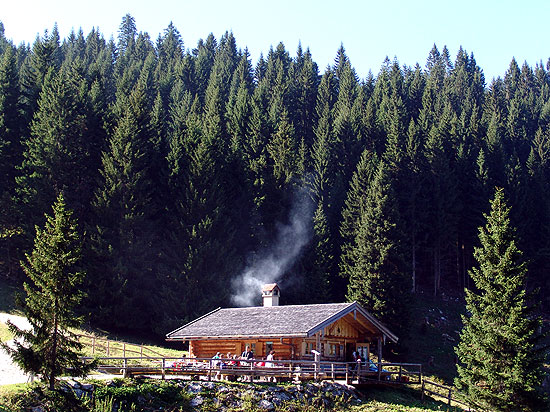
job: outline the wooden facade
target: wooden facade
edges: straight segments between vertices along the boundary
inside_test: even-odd
[[[353,360],[352,353],[357,352],[363,359],[367,357],[373,344],[379,349],[377,355],[381,358],[381,348],[387,337],[395,342],[398,338],[394,335],[356,302],[345,304],[305,305],[225,309],[218,309],[168,334],[167,339],[173,341],[188,341],[191,357],[208,358],[220,353],[225,358],[227,354],[240,356],[247,345],[251,348],[255,359],[264,359],[270,350],[274,350],[276,359],[292,360],[297,359],[314,359],[313,351],[319,352],[322,360],[345,361]]]

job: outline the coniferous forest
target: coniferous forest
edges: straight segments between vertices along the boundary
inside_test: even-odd
[[[427,60],[411,68],[386,58],[378,72],[360,80],[343,47],[335,51],[334,65],[319,68],[309,50],[288,51],[281,42],[255,62],[229,31],[217,40],[212,34],[195,45],[185,44],[179,30],[170,23],[157,40],[138,30],[134,18],[125,15],[116,39],[106,40],[99,31],[73,33],[61,40],[56,27],[36,38],[32,45],[13,45],[0,22],[0,275],[22,284],[25,278],[20,263],[60,193],[78,221],[82,245],[85,298],[82,309],[94,325],[160,335],[217,307],[233,306],[241,274],[259,263],[261,279],[280,282],[283,304],[358,300],[400,334],[407,328],[407,304],[417,293],[463,295],[465,288],[475,288],[468,272],[474,264],[474,247],[479,246],[478,232],[497,188],[502,188],[511,210],[510,219],[528,266],[527,289],[540,289],[540,296],[550,296],[550,82],[550,61],[531,67],[512,60],[501,77],[488,82],[472,53],[461,48],[453,59],[446,47],[427,50]],[[267,256],[278,269],[270,280],[268,266],[260,264]],[[550,300],[541,299],[543,309],[550,309]]]

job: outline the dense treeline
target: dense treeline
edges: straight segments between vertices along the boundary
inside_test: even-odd
[[[246,49],[239,49],[231,32],[217,39],[211,34],[191,49],[185,47],[180,33],[171,23],[156,41],[140,31],[129,14],[122,19],[117,41],[107,41],[95,28],[86,36],[80,31],[61,41],[56,28],[38,37],[32,45],[12,45],[0,24],[0,66],[1,274],[21,280],[20,259],[32,246],[36,225],[40,225],[61,192],[83,231],[88,311],[96,324],[162,333],[217,306],[231,306],[232,281],[270,247],[282,225],[289,222],[297,197],[307,195],[313,213],[303,216],[310,230],[309,243],[280,280],[286,303],[309,303],[357,299],[395,328],[404,324],[407,300],[420,290],[429,293],[459,293],[471,284],[468,277],[477,232],[496,187],[503,187],[510,202],[521,248],[530,262],[528,284],[548,292],[550,192],[550,63],[532,68],[512,61],[504,76],[487,83],[472,54],[460,49],[453,63],[446,48],[430,50],[425,67],[407,67],[386,59],[377,75],[359,79],[342,46],[337,52],[334,65],[320,71],[309,51],[299,47],[293,58],[281,43],[253,65]]]

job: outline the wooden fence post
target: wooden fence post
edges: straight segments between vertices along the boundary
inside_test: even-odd
[[[107,345],[106,354],[108,358],[110,355],[110,342],[111,341],[107,340]]]
[[[331,371],[332,379],[334,382],[335,378],[334,363],[331,363]]]
[[[424,403],[424,379],[422,379],[422,403]]]
[[[123,343],[123,357],[126,358],[126,343]]]
[[[162,367],[161,371],[162,375],[162,380],[166,379],[165,378],[165,358],[162,358]]]
[[[451,406],[452,394],[452,388],[449,388],[448,393],[448,405]]]
[[[399,372],[398,379],[400,383],[402,379],[402,366],[400,363],[399,368]]]
[[[92,337],[92,355],[96,354],[95,353],[95,337]]]
[[[126,378],[128,374],[127,373],[127,360],[128,359],[124,358],[123,363],[123,378]]]

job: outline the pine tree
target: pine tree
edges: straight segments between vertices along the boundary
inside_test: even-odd
[[[26,221],[31,225],[38,222],[59,193],[64,193],[68,204],[80,218],[89,205],[92,195],[91,181],[95,178],[98,165],[98,148],[95,141],[96,136],[90,136],[85,111],[79,96],[79,85],[75,81],[74,73],[67,69],[55,73],[51,70],[46,77],[38,104],[38,108],[31,125],[32,136],[25,141],[24,159],[21,168],[21,175],[17,177],[17,189],[19,198],[23,205]]]
[[[85,376],[90,367],[83,364],[79,358],[79,352],[82,347],[76,335],[69,329],[79,327],[83,319],[76,316],[75,312],[83,296],[81,288],[85,275],[79,268],[81,253],[81,242],[76,222],[72,217],[72,211],[67,209],[63,195],[59,195],[53,206],[53,216],[46,216],[47,220],[44,229],[36,228],[37,232],[33,251],[26,255],[26,261],[21,264],[31,283],[24,283],[25,294],[24,313],[31,326],[30,330],[20,329],[11,323],[9,327],[17,339],[13,349],[4,344],[0,345],[25,372],[41,375],[53,391],[56,377],[63,373],[65,368],[71,368],[71,374]]]
[[[404,272],[404,260],[400,242],[402,237],[399,230],[399,218],[395,196],[392,186],[389,184],[387,166],[381,160],[368,192],[365,207],[361,214],[353,246],[347,249],[347,258],[343,261],[342,270],[349,279],[347,298],[351,301],[357,301],[391,329],[400,331],[402,335],[406,328],[407,322],[406,307],[408,286]]]
[[[541,410],[539,392],[543,375],[542,368],[546,349],[540,346],[540,333],[541,319],[533,313],[525,287],[527,268],[521,252],[516,246],[515,231],[510,224],[510,209],[505,202],[503,190],[498,188],[491,203],[491,212],[485,216],[487,224],[479,230],[480,247],[476,248],[474,254],[479,266],[472,269],[470,273],[478,292],[466,290],[466,307],[469,314],[463,317],[464,324],[456,351],[461,363],[457,366],[458,376],[455,381],[456,386],[464,392],[472,404],[483,410]]]
[[[19,96],[18,85],[18,79],[14,47],[9,46],[0,57],[0,177],[0,192],[9,191],[11,193],[15,185],[16,166],[20,164],[21,160],[21,152],[20,133],[21,121],[19,113],[18,100]]]
[[[90,286],[90,300],[103,309],[95,312],[96,320],[105,325],[114,325],[121,327],[132,325],[137,328],[149,329],[148,321],[151,315],[152,293],[155,283],[153,269],[158,248],[156,239],[158,211],[152,197],[154,190],[151,173],[151,164],[152,152],[149,127],[150,123],[149,114],[145,105],[145,92],[139,84],[122,106],[122,113],[108,146],[102,157],[101,184],[95,194],[94,206],[96,217],[93,238],[93,258],[98,260],[89,268],[94,282]],[[118,316],[112,316],[115,310]]]

